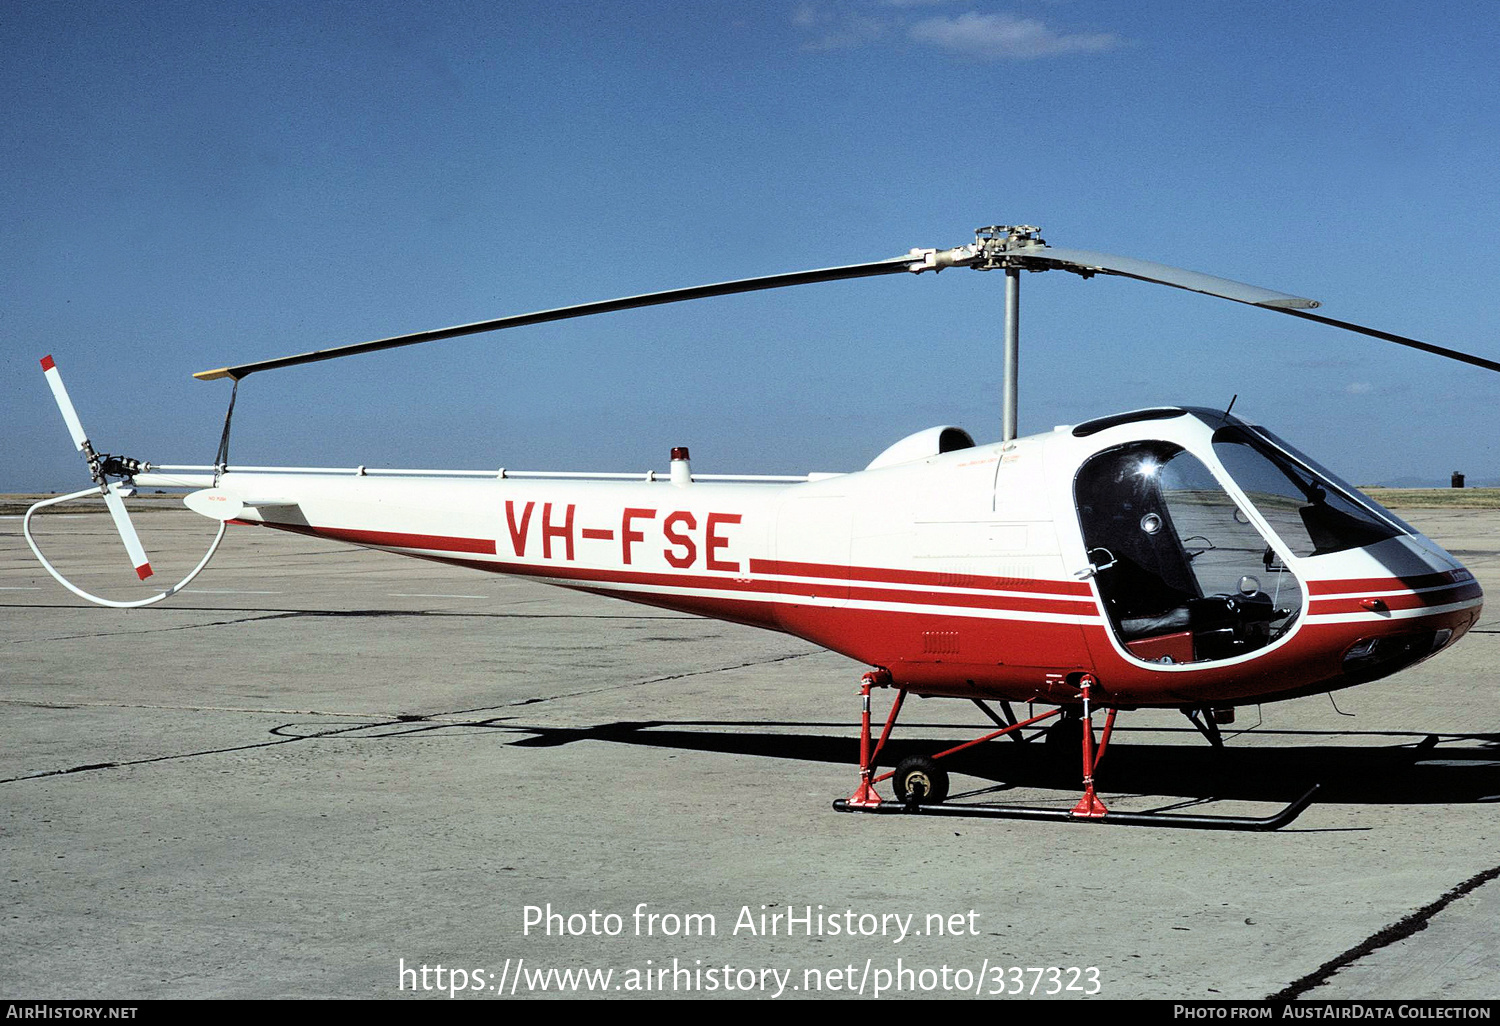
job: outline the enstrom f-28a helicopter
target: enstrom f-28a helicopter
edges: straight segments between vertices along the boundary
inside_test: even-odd
[[[147,605],[179,592],[206,566],[232,523],[294,532],[793,634],[871,666],[862,681],[859,784],[838,810],[969,815],[1238,829],[1275,829],[1301,814],[1317,787],[1267,819],[1168,813],[1109,812],[1095,793],[1094,775],[1121,709],[1180,708],[1214,744],[1235,706],[1328,692],[1393,674],[1455,643],[1478,620],[1483,596],[1473,576],[1442,548],[1270,432],[1212,408],[1176,407],[1133,411],[1025,438],[1016,437],[1020,271],[1117,275],[1195,291],[1339,327],[1496,371],[1500,363],[1309,312],[1317,302],[1155,263],[1048,246],[1032,225],[979,228],[975,243],[864,263],[679,289],[507,317],[201,372],[195,378],[234,380],[217,459],[209,466],[162,465],[94,452],[50,356],[41,362],[75,444],[88,458],[92,487],[35,504],[24,519],[26,539],[49,572],[80,597],[117,608]],[[859,472],[774,478],[692,474],[687,448],[674,449],[665,475],[243,467],[228,463],[230,425],[239,383],[251,374],[390,348],[606,312],[786,286],[959,267],[1005,271],[1004,407],[1002,440],[981,446],[958,427],[938,426],[901,439]],[[184,503],[220,524],[210,550],[184,581],[145,599],[123,603],[88,594],[64,579],[39,551],[29,527],[37,510],[72,498],[103,497],[140,578],[152,573],[123,501],[135,487],[193,489]],[[1083,796],[1072,810],[950,802],[942,757],[1047,720],[1047,739],[1081,747]],[[878,772],[879,757],[909,694],[971,699],[998,727],[979,739]],[[878,686],[896,690],[884,728],[872,745],[870,694]],[[1019,719],[1011,703],[1043,704],[1049,710]],[[898,801],[882,801],[875,786],[890,779]],[[1108,710],[1097,742],[1092,713]]]

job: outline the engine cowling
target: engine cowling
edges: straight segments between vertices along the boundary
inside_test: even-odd
[[[912,434],[893,444],[877,456],[865,469],[870,470],[906,463],[952,451],[974,447],[975,442],[966,430],[955,426],[936,426]]]

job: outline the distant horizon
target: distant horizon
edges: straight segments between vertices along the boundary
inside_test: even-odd
[[[1358,483],[1353,486],[1361,491],[1369,489],[1457,490],[1500,489],[1500,478],[1476,480],[1466,477],[1463,489],[1453,488],[1450,480],[1443,480],[1424,478],[1401,478],[1379,483]],[[524,467],[507,468],[516,471],[536,470],[541,471],[563,470],[574,472],[608,471],[615,470],[629,472],[656,469],[665,474],[667,468],[665,459],[662,466],[654,468],[648,467],[594,468],[578,469],[574,468]],[[81,490],[87,484],[81,484],[78,488],[49,490],[45,489],[26,489],[0,493],[0,497],[15,498],[30,496],[53,496]],[[164,489],[140,488],[137,494],[141,496],[178,494]],[[477,467],[467,468],[379,468],[392,470],[409,469],[445,469],[461,471],[477,471],[485,469]],[[328,470],[354,469],[329,467]],[[851,473],[858,471],[824,471]],[[733,469],[720,472],[737,473]],[[90,497],[84,496],[78,501],[85,501]]]

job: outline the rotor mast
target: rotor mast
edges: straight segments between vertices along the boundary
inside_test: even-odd
[[[1020,271],[1026,266],[1026,256],[1034,258],[1048,248],[1037,225],[993,225],[975,229],[976,240],[972,245],[934,253],[934,269],[939,270],[944,266],[967,266],[976,270],[1004,269],[1005,273],[1004,313],[1002,355],[1002,442],[1008,442],[1018,437]],[[1029,270],[1043,270],[1033,263]]]
[[[1004,267],[1005,275],[1002,398],[1002,443],[1018,437],[1020,264],[1007,256],[1017,252],[1046,246],[1036,226],[1025,225],[1007,226],[997,225],[976,229],[976,245],[985,259],[974,265],[977,269],[985,270]]]
[[[1002,406],[1002,442],[1009,442],[1018,436],[1018,371],[1019,349],[1019,268],[1012,267],[1006,269],[1004,313],[1004,324]]]

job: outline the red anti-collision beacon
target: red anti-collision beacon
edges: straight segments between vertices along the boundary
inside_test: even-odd
[[[670,459],[670,480],[672,484],[680,487],[691,484],[692,480],[689,459],[689,449],[684,446],[671,448]]]

